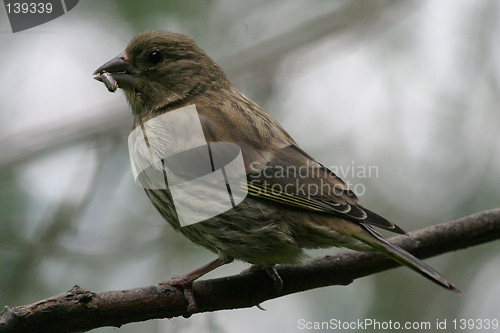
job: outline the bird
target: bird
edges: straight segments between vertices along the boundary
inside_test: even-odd
[[[183,108],[194,107],[206,141],[209,145],[226,143],[236,147],[241,153],[244,166],[244,188],[246,196],[228,210],[199,222],[183,225],[173,197],[173,186],[165,175],[167,185],[163,188],[144,188],[146,194],[161,215],[172,227],[193,242],[217,254],[217,259],[183,276],[175,276],[162,284],[183,288],[188,304],[187,312],[195,312],[197,307],[192,288],[195,280],[222,265],[238,260],[251,264],[251,269],[263,269],[272,280],[275,292],[282,290],[283,282],[276,269],[277,264],[300,264],[307,256],[305,250],[335,247],[342,247],[360,251],[377,251],[406,266],[446,289],[459,295],[463,293],[437,271],[411,254],[385,239],[375,228],[379,228],[403,235],[409,234],[395,224],[359,204],[359,199],[337,175],[302,149],[281,124],[256,103],[245,96],[232,85],[220,67],[190,38],[180,33],[150,30],[137,34],[129,43],[123,52],[100,67],[93,74],[95,79],[104,83],[110,92],[122,89],[133,113],[132,131],[144,129],[144,125],[160,116],[172,115]],[[142,143],[142,150],[154,141],[156,145],[169,144],[159,129]],[[194,134],[182,133],[177,144],[189,148],[193,144],[188,142]],[[179,169],[186,179],[192,179],[188,165],[181,165]],[[305,191],[314,187],[323,191]],[[174,123],[175,133],[182,131],[177,127]]]

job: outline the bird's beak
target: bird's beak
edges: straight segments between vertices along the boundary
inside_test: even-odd
[[[99,81],[105,83],[109,90],[113,92],[115,91],[117,87],[122,88],[133,88],[136,83],[136,79],[138,71],[134,68],[130,64],[127,60],[124,54],[120,54],[95,70],[93,74],[94,78]]]

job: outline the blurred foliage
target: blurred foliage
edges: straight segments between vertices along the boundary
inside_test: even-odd
[[[65,16],[25,33],[9,34],[6,13],[0,9],[0,61],[17,65],[1,67],[0,147],[0,306],[30,303],[70,288],[74,283],[95,290],[125,289],[152,284],[192,270],[214,258],[213,254],[195,246],[169,228],[133,181],[126,144],[131,115],[120,92],[114,97],[90,77],[93,70],[120,52],[135,33],[148,29],[170,29],[190,35],[221,65],[235,86],[270,111],[311,154],[328,166],[378,166],[378,177],[360,179],[348,173],[344,178],[367,189],[361,203],[410,230],[499,206],[500,190],[500,114],[498,110],[500,79],[499,5],[497,1],[347,1],[263,0],[248,2],[241,0],[105,1],[85,0]],[[102,328],[94,332],[251,332],[298,331],[297,320],[326,321],[335,318],[344,321],[371,318],[381,321],[435,321],[440,319],[500,317],[499,306],[487,313],[478,313],[478,301],[499,299],[500,287],[496,278],[500,246],[494,243],[428,260],[469,295],[464,299],[457,299],[407,269],[398,269],[356,281],[349,286],[315,290],[263,303],[267,311],[248,309],[196,315],[187,320],[179,318],[126,325],[120,329]],[[211,273],[208,277],[230,275],[247,267],[236,262]],[[312,256],[334,251],[313,251]]]

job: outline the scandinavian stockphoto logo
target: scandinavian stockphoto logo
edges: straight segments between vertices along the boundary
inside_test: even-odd
[[[13,33],[25,30],[43,24],[63,15],[68,12],[76,6],[79,0],[63,0],[35,1],[4,0],[4,4],[8,15],[9,20]]]
[[[195,105],[190,105],[185,107],[165,113],[146,122],[132,131],[128,139],[129,151],[134,178],[138,185],[146,189],[169,189],[172,197],[181,226],[185,226],[200,222],[223,213],[239,204],[247,195],[247,188],[245,167],[241,151],[238,145],[226,142],[206,142],[201,123]]]

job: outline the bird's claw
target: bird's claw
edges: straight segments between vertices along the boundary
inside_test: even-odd
[[[273,292],[272,296],[276,296],[279,295],[283,287],[283,282],[281,278],[275,268],[274,265],[270,266],[253,265],[250,267],[240,272],[240,274],[247,274],[255,272],[255,271],[264,270],[267,274],[273,281]]]
[[[179,288],[182,288],[183,292],[185,298],[188,302],[187,310],[188,314],[186,318],[190,316],[192,313],[196,312],[197,308],[196,302],[193,291],[193,284],[194,280],[189,276],[173,276],[170,280],[164,281],[159,283],[159,285],[167,285]]]
[[[274,292],[272,296],[276,296],[280,294],[282,290],[283,286],[283,281],[282,279],[276,270],[274,266],[269,266],[265,268],[264,268],[269,277],[273,280],[273,288]]]

